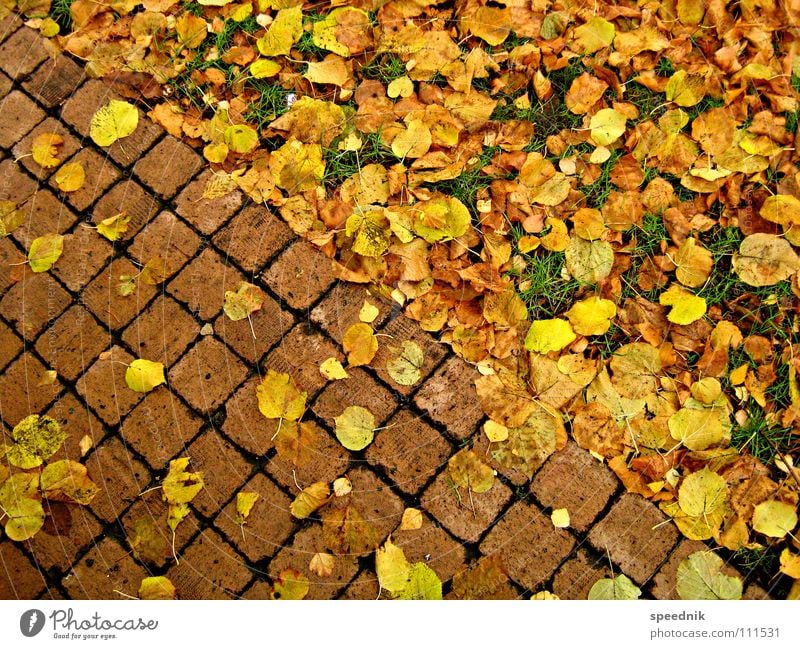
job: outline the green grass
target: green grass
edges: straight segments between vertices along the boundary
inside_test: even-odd
[[[609,195],[615,188],[610,179],[611,172],[615,164],[624,153],[623,149],[617,149],[612,152],[610,157],[602,166],[600,175],[594,182],[589,185],[580,185],[579,188],[584,194],[586,198],[586,205],[591,208],[601,209],[607,200]]]
[[[348,178],[358,173],[360,169],[369,164],[381,164],[388,166],[395,163],[397,159],[391,151],[383,145],[379,132],[369,134],[360,134],[363,144],[358,152],[350,151],[340,151],[336,146],[337,139],[323,151],[326,167],[323,183],[330,189],[335,189]]]
[[[402,76],[406,73],[405,64],[400,58],[393,54],[385,53],[378,53],[370,56],[358,71],[364,78],[378,80],[384,83],[390,82]]]
[[[531,319],[547,319],[556,317],[569,307],[574,301],[578,293],[581,289],[581,285],[574,279],[566,279],[562,273],[565,261],[564,253],[541,250],[536,250],[524,256],[528,267],[518,275],[517,285],[522,287],[518,292],[528,307]]]
[[[255,92],[248,111],[244,115],[245,119],[255,127],[261,129],[265,127],[272,121],[283,114],[288,110],[287,97],[291,92],[276,83],[267,79],[249,79],[248,86]]]
[[[61,35],[66,34],[72,31],[72,27],[71,6],[74,0],[53,0],[50,11],[50,17],[59,25]]]
[[[622,297],[630,297],[641,296],[651,301],[657,301],[658,288],[651,291],[643,291],[638,287],[637,279],[643,264],[649,259],[660,253],[661,242],[667,240],[668,236],[664,222],[661,216],[654,214],[646,213],[643,218],[642,225],[633,227],[630,232],[631,240],[629,250],[631,265],[627,271],[622,275]]]
[[[483,173],[482,169],[489,164],[494,155],[500,150],[496,147],[487,147],[481,153],[477,162],[469,166],[455,179],[426,184],[431,190],[440,192],[458,199],[468,208],[475,219],[480,218],[476,203],[477,193],[490,185],[496,178]]]
[[[792,428],[782,426],[776,422],[770,423],[760,406],[753,404],[748,411],[749,417],[743,426],[735,425],[731,432],[731,445],[741,452],[747,451],[766,465],[771,466],[776,453],[792,454],[798,450],[798,441],[792,432]]]

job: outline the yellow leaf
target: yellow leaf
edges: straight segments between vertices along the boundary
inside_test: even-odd
[[[302,19],[302,7],[298,5],[293,7],[285,8],[279,11],[270,25],[265,35],[258,39],[257,46],[262,55],[271,56],[288,55],[292,47],[300,38],[303,32]]]
[[[690,555],[679,564],[677,572],[676,590],[682,600],[737,600],[742,598],[742,583],[740,578],[724,575],[721,571],[725,564],[719,556],[710,551],[699,551]]]
[[[558,509],[554,509],[551,514],[551,520],[555,528],[568,528],[570,524],[570,516],[568,510],[565,508],[560,508]]]
[[[315,553],[309,564],[310,571],[316,575],[323,578],[330,577],[333,573],[335,565],[335,558],[333,555],[326,553]]]
[[[423,523],[423,519],[422,512],[415,508],[406,508],[403,513],[401,520],[400,530],[417,530],[421,528]]]
[[[686,447],[694,451],[703,450],[719,444],[724,438],[725,433],[720,420],[719,411],[714,408],[694,408],[684,407],[669,417],[668,424],[671,436],[675,439],[683,442]]]
[[[688,325],[704,316],[707,308],[705,299],[694,295],[689,291],[678,285],[673,285],[659,297],[659,303],[663,305],[673,307],[667,315],[668,321],[681,325]]]
[[[611,301],[594,296],[575,303],[565,314],[576,333],[586,336],[591,335],[604,335],[611,326],[611,320],[617,315],[616,305]]]
[[[366,323],[371,323],[376,319],[380,312],[378,307],[372,304],[367,300],[365,300],[364,303],[359,312],[359,321]]]
[[[592,116],[590,121],[591,135],[593,141],[599,145],[610,145],[623,135],[626,129],[626,117],[615,109],[602,109]]]
[[[316,46],[330,51],[345,57],[358,53],[364,49],[364,44],[369,42],[371,27],[369,15],[361,9],[353,7],[340,7],[332,11],[321,21],[315,22],[313,26],[312,39]],[[343,32],[350,36],[347,43],[342,42]]]
[[[54,370],[47,370],[42,373],[42,375],[40,379],[36,385],[36,387],[41,387],[53,384],[57,377],[57,372]]]
[[[337,380],[349,378],[349,375],[338,360],[334,357],[330,357],[321,363],[320,368],[321,374],[330,380]]]
[[[472,450],[463,449],[448,460],[448,473],[456,486],[470,490],[475,493],[484,493],[491,489],[495,481],[495,471],[487,464]]]
[[[430,200],[415,204],[415,214],[412,227],[415,233],[430,243],[457,238],[465,234],[469,228],[471,221],[471,216],[465,205],[458,199],[454,197],[438,196]]]
[[[753,514],[752,524],[754,530],[769,537],[782,538],[793,531],[798,522],[796,506],[777,500],[767,500],[756,505]]]
[[[352,490],[352,484],[350,480],[346,477],[342,477],[335,479],[333,484],[334,494],[338,497],[342,497],[348,495]]]
[[[404,159],[413,159],[422,157],[430,148],[432,141],[432,137],[431,132],[427,125],[420,119],[412,119],[408,123],[405,129],[398,134],[392,142],[392,151],[397,158]]]
[[[565,252],[565,265],[567,270],[574,279],[583,284],[596,284],[610,275],[614,260],[614,250],[607,241],[588,241],[577,236],[571,238],[569,245]]]
[[[321,146],[317,144],[307,144],[296,139],[291,139],[271,154],[269,162],[269,167],[275,180],[276,185],[286,190],[291,196],[314,188],[318,186],[325,174],[325,163],[323,159]]]
[[[56,183],[61,191],[66,193],[79,190],[83,185],[85,181],[85,170],[80,162],[72,162],[64,165],[58,169],[54,176]]]
[[[138,111],[135,106],[123,101],[113,100],[101,108],[93,116],[90,127],[90,136],[97,146],[109,146],[121,138],[131,135],[136,129],[138,125]]]
[[[770,196],[765,200],[759,213],[761,217],[771,222],[777,223],[786,227],[793,225],[800,225],[800,200],[792,195],[779,195]]]
[[[42,133],[35,137],[32,144],[32,156],[34,161],[41,166],[45,168],[51,168],[57,166],[61,161],[56,157],[58,153],[58,147],[63,143],[63,139],[60,135],[51,133]]]
[[[200,491],[204,485],[202,472],[186,472],[190,459],[187,457],[183,457],[170,461],[168,473],[162,483],[162,498],[172,505],[183,506],[190,502]],[[175,511],[179,523],[188,513],[188,509],[181,509]]]
[[[224,137],[225,143],[230,151],[242,154],[248,153],[254,150],[258,145],[259,140],[257,131],[245,124],[235,124],[227,127],[224,132]]]
[[[66,437],[57,421],[47,416],[42,416],[33,414],[23,419],[12,429],[11,439],[15,442],[6,448],[5,456],[9,464],[24,469],[31,469],[39,466],[47,459],[57,452],[63,443]]]
[[[381,587],[393,593],[399,593],[405,589],[408,582],[411,566],[407,560],[402,549],[395,545],[389,537],[383,547],[377,549],[375,558],[377,578]]]
[[[545,354],[551,351],[559,351],[572,343],[577,337],[570,324],[567,320],[557,319],[539,320],[533,322],[526,336],[524,347],[529,351]]]
[[[587,597],[588,600],[637,600],[641,595],[641,591],[625,574],[620,574],[613,578],[602,578],[595,583],[590,590]]]
[[[242,281],[239,285],[236,292],[226,291],[224,305],[223,309],[226,315],[233,321],[239,321],[247,318],[254,312],[261,309],[265,298],[265,294],[258,286]]]
[[[615,34],[615,29],[613,24],[598,16],[595,16],[585,23],[575,28],[574,33],[574,45],[578,47],[580,52],[585,55],[594,53],[601,49],[610,45],[613,41]]]
[[[205,39],[208,33],[207,24],[204,19],[189,12],[187,12],[177,17],[175,25],[175,30],[178,37],[178,41],[183,48],[194,49],[200,46]]]
[[[424,354],[422,349],[415,341],[403,341],[400,356],[387,360],[387,370],[392,379],[400,385],[410,386],[416,384],[421,378],[421,369],[424,363]]]
[[[418,562],[411,565],[408,578],[408,582],[406,586],[398,595],[399,599],[412,600],[442,600],[442,582],[433,570],[423,562]]]
[[[293,516],[298,519],[305,519],[327,502],[330,495],[330,490],[327,484],[323,482],[316,482],[303,489],[296,497],[290,506],[290,511]]]
[[[25,219],[23,212],[19,210],[17,204],[11,201],[0,200],[0,237],[8,236],[11,232],[22,224]]]
[[[116,241],[127,231],[129,222],[131,217],[123,212],[116,215],[104,219],[98,223],[97,228],[98,233],[105,237],[110,241]]]
[[[709,539],[720,530],[724,518],[728,512],[728,487],[724,478],[706,468],[686,476],[682,482],[678,492],[678,501],[662,508],[672,516],[677,526],[686,537],[693,540],[704,540]]]
[[[373,329],[365,323],[360,322],[353,325],[345,332],[342,343],[344,351],[348,354],[348,362],[351,367],[368,364],[374,357],[378,349],[378,340],[374,333]]]
[[[42,472],[40,479],[40,486],[44,496],[50,500],[72,502],[88,505],[100,489],[88,476],[86,467],[79,463],[71,460],[61,460],[47,465]]]
[[[556,172],[556,174],[542,184],[531,189],[529,195],[532,202],[547,206],[555,206],[560,204],[568,197],[571,187],[569,181],[566,175],[560,172]]]
[[[145,577],[142,581],[138,593],[139,600],[171,600],[176,599],[176,588],[166,576],[157,576],[155,577]]]
[[[705,96],[705,86],[703,77],[697,74],[688,73],[686,70],[680,70],[674,73],[666,85],[665,91],[667,100],[675,102],[678,106],[685,107],[691,107],[697,105]]]
[[[270,368],[261,384],[257,388],[257,398],[260,412],[268,419],[286,419],[290,421],[298,421],[305,411],[307,393],[298,391],[293,379],[287,374],[276,372]]]
[[[387,90],[387,94],[390,98],[395,99],[399,97],[406,98],[411,96],[414,91],[414,84],[408,76],[404,75],[391,81],[388,85]]]
[[[30,246],[28,254],[28,260],[31,270],[36,273],[48,271],[62,254],[64,237],[58,234],[46,234],[33,240]]]
[[[467,27],[471,34],[480,38],[488,44],[492,46],[497,46],[504,42],[510,33],[512,28],[512,22],[509,8],[499,8],[495,7],[481,6],[477,10],[473,16],[465,21]]]
[[[257,79],[273,77],[279,73],[281,69],[281,65],[271,59],[259,59],[251,63],[249,70],[252,76]]]
[[[166,383],[164,372],[164,365],[160,362],[141,359],[135,359],[128,367],[125,374],[125,379],[126,383],[130,389],[136,392],[145,393],[150,391],[159,385]]]
[[[800,555],[795,554],[790,551],[789,548],[784,548],[781,553],[780,558],[780,571],[785,574],[794,579],[800,579]]]
[[[5,480],[0,487],[0,511],[2,511],[5,524],[5,534],[13,541],[24,541],[33,537],[43,526],[45,513],[38,496],[38,474],[17,473]]]
[[[697,26],[701,21],[705,13],[705,4],[704,0],[677,0],[676,7],[678,18],[683,25],[690,26]]]
[[[344,59],[332,53],[324,60],[320,62],[308,62],[306,71],[302,76],[313,83],[330,84],[342,87],[351,79],[351,73],[346,64]]]
[[[223,142],[215,144],[209,144],[204,147],[203,152],[204,157],[210,162],[220,164],[224,163],[229,152],[229,147]]]
[[[339,416],[334,418],[335,424],[336,437],[345,448],[352,451],[359,451],[367,447],[374,440],[374,430],[376,426],[374,415],[368,410],[360,406],[348,406]]]
[[[509,436],[509,428],[492,420],[487,420],[483,426],[483,430],[490,442],[501,442],[507,440]]]
[[[388,221],[384,216],[382,209],[356,208],[355,213],[347,219],[345,232],[347,236],[355,236],[352,247],[354,252],[367,257],[381,257],[390,246],[390,233]]]
[[[696,288],[702,286],[709,277],[713,264],[712,254],[695,239],[689,236],[677,251],[674,257],[676,267],[676,276],[679,282],[685,286]]]
[[[309,588],[309,581],[302,573],[292,568],[288,568],[281,571],[273,584],[272,599],[279,600],[302,600],[308,592]]]
[[[170,503],[168,509],[167,523],[170,530],[174,532],[179,524],[191,513],[187,503],[177,503],[179,504]]]
[[[247,492],[243,491],[237,493],[236,502],[236,513],[235,522],[239,525],[244,525],[255,503],[261,496],[255,492]]]
[[[779,236],[763,233],[756,233],[745,238],[740,245],[739,253],[733,255],[732,262],[733,269],[742,281],[751,286],[770,286],[789,278],[793,274],[800,270],[800,258],[786,239]]]

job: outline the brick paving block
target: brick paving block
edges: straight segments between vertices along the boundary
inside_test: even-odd
[[[165,199],[169,199],[203,167],[202,159],[188,146],[172,136],[168,135],[134,165],[134,171],[144,185],[153,190]]]
[[[526,474],[519,470],[503,466],[493,458],[489,449],[490,445],[489,441],[484,432],[481,431],[473,437],[473,442],[472,447],[475,452],[480,455],[487,464],[500,475],[506,478],[517,488],[527,485],[530,480]]]
[[[372,570],[363,570],[347,587],[338,598],[345,600],[368,600],[373,601],[378,599],[380,591],[377,575]]]
[[[243,194],[238,190],[221,197],[213,199],[204,199],[203,194],[207,184],[214,177],[214,171],[206,170],[190,183],[181,192],[175,200],[177,213],[193,226],[208,236],[217,231],[222,224],[241,207],[243,200]]]
[[[305,421],[300,424],[302,428],[303,440],[309,440],[310,444],[301,451],[299,464],[295,464],[290,460],[277,454],[268,462],[267,469],[273,479],[287,489],[294,492],[298,483],[304,486],[319,481],[331,483],[346,472],[349,462],[349,453],[324,430],[312,421]],[[284,421],[283,426],[288,424]]]
[[[402,548],[407,559],[410,563],[423,562],[434,570],[442,581],[446,581],[467,568],[467,552],[463,545],[456,541],[433,520],[423,514],[423,523],[421,528],[417,530],[396,530],[392,535],[393,543]]]
[[[90,313],[81,305],[75,304],[62,315],[39,337],[35,348],[50,367],[69,380],[73,380],[82,374],[94,361],[100,353],[111,344],[111,335],[98,325]]]
[[[308,392],[309,400],[324,386],[327,381],[319,371],[320,364],[328,358],[333,357],[344,362],[343,354],[329,340],[313,330],[307,323],[302,322],[297,325],[285,336],[281,342],[268,356],[262,367],[265,373],[267,369],[288,373],[292,376],[300,389]]]
[[[274,555],[283,545],[295,530],[296,522],[289,510],[291,499],[280,490],[278,486],[260,472],[240,488],[239,492],[253,492],[259,495],[244,525],[239,525],[236,521],[237,514],[235,498],[215,517],[215,525],[240,552],[252,562],[257,562]]]
[[[264,579],[258,579],[241,594],[240,598],[246,600],[270,600],[272,595],[272,587],[269,581]]]
[[[142,579],[150,575],[132,559],[129,552],[116,541],[107,537],[94,546],[72,569],[61,581],[71,599],[126,599],[137,596]]]
[[[62,571],[68,570],[74,561],[77,553],[84,548],[101,533],[102,529],[94,515],[84,507],[56,502],[46,501],[43,504],[46,516],[43,527],[27,544],[38,565],[46,570],[55,569]]]
[[[20,91],[14,90],[0,100],[0,112],[5,127],[0,132],[0,146],[10,148],[20,140],[45,118],[45,113],[32,101]],[[0,52],[0,61],[4,60]]]
[[[18,249],[9,237],[0,238],[0,298],[7,292],[9,288],[26,276],[26,267],[24,264],[26,257],[25,253]]]
[[[226,400],[244,379],[247,374],[247,368],[228,348],[212,336],[205,336],[169,371],[170,385],[177,391],[194,407],[202,412],[209,413]]]
[[[200,326],[184,308],[168,295],[161,294],[124,330],[122,338],[138,357],[158,361],[169,367],[176,361],[187,347],[199,334]]]
[[[253,468],[242,456],[237,449],[224,439],[214,429],[204,431],[189,447],[187,454],[192,460],[190,466],[196,471],[202,471],[204,476],[204,487],[192,501],[192,505],[207,517],[217,513],[222,507],[251,476]]]
[[[331,261],[312,245],[305,241],[297,241],[279,256],[264,273],[263,280],[290,306],[297,309],[306,309],[322,295],[336,280],[331,267]]]
[[[677,571],[680,563],[690,555],[696,552],[712,552],[709,546],[699,541],[693,541],[684,539],[679,544],[670,554],[668,549],[659,557],[663,561],[669,554],[669,558],[650,581],[650,591],[655,598],[661,600],[675,600],[680,599],[676,589],[677,583]],[[736,577],[741,577],[738,571],[726,563],[722,569],[723,574]]]
[[[277,432],[278,420],[267,420],[258,409],[257,394],[256,389],[261,380],[255,379],[246,382],[225,404],[226,418],[222,426],[222,432],[230,439],[249,452],[257,456],[264,456],[274,445],[274,437]]]
[[[268,260],[281,250],[293,239],[294,235],[290,228],[278,217],[265,207],[260,205],[250,205],[235,215],[227,225],[215,234],[213,241],[224,255],[234,259],[247,272],[254,273],[261,269]]]
[[[38,187],[37,183],[21,170],[18,164],[11,159],[7,159],[0,162],[0,200],[8,200],[20,205],[37,191]]]
[[[399,526],[404,508],[403,503],[380,478],[368,468],[361,467],[347,473],[352,485],[352,490],[349,496],[349,502],[356,508],[363,518],[377,530],[382,541]]]
[[[241,556],[218,534],[212,530],[206,528],[187,548],[180,559],[180,564],[172,567],[166,575],[176,587],[178,598],[185,599],[209,600],[216,599],[233,599],[246,586],[252,577],[252,573],[245,564]]]
[[[22,84],[24,88],[40,102],[49,109],[61,104],[71,96],[79,86],[85,77],[84,69],[64,54],[43,64],[27,79]]]
[[[48,385],[38,385],[42,379],[47,368],[41,364],[38,359],[29,352],[25,352],[7,367],[0,375],[0,416],[8,425],[13,426],[29,415],[42,413],[47,405],[51,403],[63,386],[59,379]]]
[[[512,496],[511,489],[497,480],[490,490],[481,494],[471,493],[472,499],[467,491],[462,489],[456,490],[448,474],[447,469],[443,469],[421,498],[422,507],[455,536],[467,542],[476,542],[486,530],[490,528]]]
[[[592,528],[588,537],[591,544],[600,552],[604,554],[608,552],[611,558],[622,570],[626,575],[639,584],[644,584],[653,574],[675,544],[679,535],[673,524],[660,525],[668,519],[655,505],[635,494],[626,493],[618,499],[608,514]]]
[[[137,235],[128,249],[127,253],[139,263],[144,264],[155,257],[161,257],[164,261],[167,278],[172,276],[176,272],[190,259],[197,253],[200,239],[185,223],[169,211],[162,211],[159,215],[147,224]]]
[[[63,244],[64,250],[57,263],[51,270],[68,288],[76,292],[80,290],[94,278],[108,261],[113,254],[114,248],[112,244],[93,229],[79,226],[72,233],[65,235]]]
[[[321,525],[317,523],[304,528],[296,534],[290,545],[283,548],[269,564],[268,573],[270,578],[275,581],[283,570],[293,568],[303,573],[309,579],[309,591],[305,599],[314,600],[330,600],[337,596],[337,593],[351,581],[358,571],[359,567],[357,558],[350,556],[334,555],[333,570],[330,576],[320,577],[310,571],[309,565],[311,560],[316,553],[330,553],[324,541]]]
[[[758,585],[754,583],[750,583],[744,591],[742,597],[743,600],[771,600],[773,599],[768,592]]]
[[[120,173],[116,166],[106,157],[100,155],[92,149],[84,148],[66,162],[82,164],[85,174],[85,181],[82,187],[76,191],[63,194],[65,200],[75,209],[82,212],[98,199],[108,188],[120,178]],[[53,175],[49,183],[54,191],[60,191]]]
[[[13,82],[4,74],[0,71],[0,97],[5,97],[11,90],[13,86]],[[1,19],[0,23],[2,23]]]
[[[261,308],[243,320],[233,321],[223,313],[218,316],[214,324],[215,333],[227,344],[245,358],[255,364],[291,329],[295,322],[295,318],[290,312],[282,310],[277,302],[266,294]]]
[[[0,370],[3,370],[14,357],[19,353],[23,346],[22,341],[12,329],[0,321]]]
[[[62,430],[67,436],[62,447],[52,456],[52,460],[67,459],[83,462],[82,453],[80,449],[80,440],[87,435],[92,441],[92,447],[96,446],[105,438],[106,430],[103,424],[89,409],[87,405],[78,400],[71,392],[66,392],[55,401],[45,414],[56,420],[60,425]]]
[[[551,519],[541,512],[536,506],[524,501],[520,501],[510,508],[502,519],[491,531],[481,544],[480,551],[487,556],[496,554],[501,557],[510,577],[525,588],[533,592],[540,589],[543,584],[553,573],[561,562],[571,551],[575,543],[574,539],[566,530],[554,528]]]
[[[123,213],[130,217],[126,232],[120,236],[120,241],[125,241],[134,237],[156,214],[159,210],[159,202],[134,180],[128,179],[118,183],[99,200],[93,209],[92,220],[94,225],[107,218]]]
[[[365,456],[370,464],[381,467],[397,488],[410,495],[416,494],[424,485],[447,461],[452,452],[450,444],[433,428],[421,420],[412,411],[402,410],[389,420],[384,429],[376,432],[374,442],[366,449]]]
[[[90,477],[100,488],[99,492],[88,506],[94,514],[107,522],[115,521],[121,516],[131,503],[139,500],[139,494],[150,486],[151,476],[147,467],[133,456],[123,442],[118,437],[111,437],[99,445],[88,457],[85,463]]]
[[[310,319],[341,345],[344,334],[351,326],[359,321],[359,313],[366,300],[379,309],[379,314],[370,325],[375,329],[381,328],[391,314],[392,306],[389,302],[370,293],[365,287],[345,282],[337,282],[321,302],[311,312]]]
[[[43,167],[33,160],[31,153],[34,140],[38,136],[44,134],[55,134],[61,136],[63,142],[57,147],[55,157],[62,163],[66,161],[79,150],[81,146],[80,142],[69,133],[62,123],[52,118],[47,118],[37,126],[24,138],[13,147],[12,152],[16,160],[40,180],[48,178],[57,170],[58,166],[47,168]]]
[[[34,193],[19,209],[22,213],[24,219],[21,225],[10,234],[23,248],[28,249],[34,238],[50,233],[62,234],[72,227],[78,219],[76,214],[50,191],[45,188]],[[59,258],[54,267],[63,264],[63,260]]]
[[[135,359],[121,347],[113,346],[99,357],[82,377],[77,381],[76,386],[77,391],[105,423],[111,426],[117,425],[122,417],[132,410],[135,405],[145,396],[141,393],[136,392],[127,387],[125,380],[126,367]]]
[[[184,450],[187,443],[198,433],[204,421],[194,414],[177,398],[167,390],[154,390],[146,395],[144,399],[131,411],[122,424],[120,432],[125,442],[141,454],[153,469],[159,470],[167,465],[168,461]]]
[[[124,100],[101,80],[88,80],[65,102],[61,111],[61,118],[71,125],[82,135],[88,139],[91,121],[97,110],[112,100]],[[163,133],[163,129],[148,118],[140,109],[139,112],[138,126],[132,135],[120,139],[108,147],[101,148],[120,166],[127,167],[139,159],[142,155]]]
[[[222,311],[226,291],[236,291],[240,283],[244,279],[238,271],[232,267],[225,264],[220,256],[210,248],[206,248],[187,265],[167,286],[167,290],[180,301],[184,303],[203,321],[209,321]]]
[[[145,307],[159,290],[159,288],[141,281],[136,281],[132,292],[127,295],[121,295],[120,290],[124,277],[135,278],[140,272],[140,268],[136,266],[127,258],[119,257],[111,262],[83,291],[82,295],[84,303],[98,319],[113,330],[120,330],[130,323]]]
[[[340,415],[345,408],[351,405],[361,406],[370,410],[375,417],[377,425],[381,425],[397,407],[397,403],[392,393],[375,380],[361,367],[346,369],[349,375],[347,379],[330,381],[319,395],[313,405],[311,410],[330,425],[332,430],[335,426],[334,418]]]
[[[45,579],[39,568],[32,564],[29,560],[17,546],[5,537],[0,542],[0,600],[35,599],[46,587]]]
[[[176,553],[180,555],[188,543],[200,529],[196,516],[191,513],[177,526],[174,536],[167,523],[168,513],[168,504],[163,500],[161,490],[149,492],[138,498],[126,513],[121,522],[127,544],[134,558],[144,564],[161,569],[174,562],[173,545]]]
[[[553,593],[563,600],[587,600],[589,591],[598,580],[614,576],[606,558],[595,559],[583,549],[579,549],[576,554],[564,563],[559,569],[553,579]]]
[[[490,585],[484,586],[480,591],[465,599],[470,599],[495,601],[510,600],[529,599],[531,595],[526,592],[521,595],[517,588],[506,576],[505,581],[494,582]],[[471,563],[467,570],[477,569],[481,563],[487,560],[485,556]],[[445,600],[457,600],[462,599],[453,590],[444,597]]]
[[[49,321],[58,317],[67,307],[71,300],[69,294],[47,273],[35,273],[26,269],[21,280],[12,286],[0,302],[0,312],[12,325],[18,333],[28,340],[33,340],[47,325]]]
[[[41,63],[50,56],[41,36],[37,31],[27,27],[21,27],[0,45],[0,68],[13,79],[18,79],[31,73]]]
[[[414,399],[417,406],[428,412],[432,419],[446,426],[449,433],[459,439],[466,439],[472,435],[484,415],[479,403],[473,380],[479,375],[476,370],[460,358],[453,356],[444,363],[422,386]]]
[[[370,365],[378,375],[391,389],[406,395],[417,389],[427,378],[447,353],[447,347],[437,341],[430,335],[419,328],[419,324],[402,315],[391,321],[380,330],[380,334],[386,334],[392,338],[379,337],[379,349]],[[402,350],[402,343],[408,340],[414,341],[422,348],[424,356],[423,366],[420,368],[421,378],[420,382],[412,386],[401,386],[392,380],[386,368],[388,361],[399,356]]]
[[[618,486],[618,481],[615,476],[603,463],[599,462],[589,453],[570,441],[563,450],[555,453],[538,472],[531,486],[531,490],[542,504],[553,509],[560,508],[568,509],[570,516],[570,527],[584,533],[599,513],[603,510]]]
[[[21,27],[23,23],[20,15],[15,12],[9,12],[4,18],[0,19],[0,42],[4,42],[8,37]]]

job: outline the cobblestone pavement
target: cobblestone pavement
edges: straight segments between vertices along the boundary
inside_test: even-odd
[[[103,82],[86,78],[80,65],[66,56],[51,57],[37,34],[12,17],[0,22],[0,198],[21,204],[26,223],[0,242],[0,431],[4,434],[29,413],[46,413],[59,421],[69,436],[61,457],[80,459],[78,441],[88,433],[94,444],[83,460],[102,490],[89,506],[49,505],[46,527],[27,543],[0,540],[0,598],[110,598],[135,595],[144,575],[167,574],[183,598],[261,598],[270,595],[270,579],[289,566],[311,577],[310,598],[374,598],[379,594],[372,556],[336,556],[333,574],[321,580],[307,569],[314,553],[327,551],[320,521],[294,519],[287,510],[299,487],[347,474],[353,485],[352,502],[380,533],[402,547],[410,561],[426,561],[445,582],[484,556],[500,555],[511,578],[492,597],[520,598],[546,588],[563,598],[584,598],[597,578],[624,572],[652,598],[675,598],[675,572],[680,559],[705,545],[683,540],[655,505],[625,492],[609,469],[572,443],[545,464],[532,481],[506,472],[491,490],[461,504],[447,483],[446,460],[471,440],[479,452],[485,450],[481,413],[472,385],[475,370],[383,301],[377,323],[380,333],[417,341],[425,351],[424,381],[411,389],[395,385],[385,371],[386,345],[370,368],[356,368],[347,381],[326,382],[317,368],[326,357],[345,358],[339,343],[364,302],[366,288],[337,282],[320,254],[266,209],[235,193],[211,202],[200,197],[210,173],[197,153],[141,116],[136,133],[101,151],[87,138],[91,115],[115,95]],[[324,439],[324,451],[298,470],[277,458],[272,439],[276,426],[258,413],[255,388],[267,367],[290,373],[309,395],[310,411],[305,417]],[[187,454],[207,484],[192,504],[192,515],[178,527],[174,545],[181,562],[174,562],[168,537],[162,562],[138,562],[130,545],[148,520],[164,516],[165,506],[157,489],[170,459]],[[28,156],[33,137],[46,131],[63,135],[62,160],[81,160],[88,174],[84,188],[61,196],[51,174]],[[364,452],[350,455],[333,437],[333,417],[352,404],[369,407],[384,428]],[[224,294],[244,279],[259,284],[268,295],[263,308],[249,321],[232,322],[221,314]],[[65,234],[64,253],[50,272],[31,274],[21,262],[32,239],[52,231]],[[145,395],[126,389],[125,364],[137,356],[163,362],[169,383]],[[142,263],[159,254],[167,263],[168,280],[156,287],[139,283],[131,296],[118,294],[119,275],[135,275]],[[124,238],[113,245],[88,226],[124,210],[132,219]],[[261,494],[244,528],[235,523],[235,495],[243,489]],[[422,529],[397,531],[405,506],[423,510]],[[555,529],[548,514],[555,507],[567,507],[573,520],[570,529]],[[51,368],[59,374],[54,384],[38,386],[42,373]],[[766,597],[760,586],[749,584],[745,597]],[[200,333],[210,323],[214,334]]]

